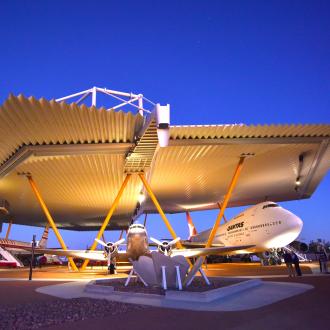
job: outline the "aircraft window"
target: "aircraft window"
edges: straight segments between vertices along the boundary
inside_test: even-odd
[[[273,204],[268,204],[263,206],[263,209],[271,207],[279,207],[279,205],[278,204],[272,203]]]
[[[144,229],[144,226],[140,224],[135,224],[130,227],[132,228],[139,228]]]

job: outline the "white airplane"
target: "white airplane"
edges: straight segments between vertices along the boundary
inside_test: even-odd
[[[16,255],[21,254],[26,254],[26,249],[24,248],[31,248],[31,242],[20,241],[9,239],[4,238],[0,238],[0,246],[4,248],[8,251]],[[49,229],[49,226],[46,226],[43,233],[41,238],[40,241],[36,241],[36,247],[45,248],[47,245]]]
[[[276,256],[276,252],[280,249],[288,245],[298,237],[303,227],[303,221],[296,215],[273,202],[264,202],[248,208],[218,228],[212,246],[229,246],[252,245],[251,247],[243,249],[236,249],[229,254],[247,254],[251,253],[259,255],[262,257],[268,257],[272,255]],[[207,240],[210,234],[211,229],[202,232],[198,234],[192,222],[189,222],[190,238],[186,241],[180,242],[186,247],[200,247],[205,246]],[[266,251],[266,255],[262,254]]]
[[[16,267],[22,267],[23,263],[16,258],[19,257],[22,259],[30,258],[31,252],[26,251],[31,249],[31,242],[20,241],[9,239],[4,238],[0,238],[0,257],[4,260],[3,262],[4,266],[6,261],[9,264],[15,264]],[[49,227],[50,226],[46,226],[40,240],[36,242],[36,248],[46,248],[48,239]],[[50,263],[44,260],[51,257],[49,256],[43,256],[43,261],[46,263]],[[40,257],[40,253],[36,252],[36,258]]]
[[[172,256],[181,255],[185,257],[194,257],[212,255],[219,255],[253,253],[276,250],[289,244],[298,237],[302,229],[303,224],[300,218],[277,204],[272,202],[265,202],[249,208],[218,228],[212,247],[204,248],[211,229],[205,231],[190,238],[189,240],[180,242],[186,247],[182,249],[173,248],[179,237],[170,242],[166,241],[162,242],[153,238],[150,239],[158,245],[158,250],[164,254]],[[108,260],[108,267],[114,258],[119,259],[128,259],[137,260],[140,256],[149,254],[150,252],[146,228],[140,224],[134,224],[129,227],[127,234],[127,247],[126,251],[122,251],[117,248],[124,242],[124,238],[114,243],[110,242],[107,243],[97,240],[105,249],[105,251],[37,249],[40,253],[53,254],[63,256],[94,260]]]

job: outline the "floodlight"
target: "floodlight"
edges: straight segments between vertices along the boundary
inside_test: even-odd
[[[138,196],[138,201],[140,204],[141,205],[144,201],[146,197],[145,196],[143,192],[141,191]]]

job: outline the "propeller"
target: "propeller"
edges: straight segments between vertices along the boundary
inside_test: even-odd
[[[118,246],[124,242],[125,240],[125,238],[123,238],[113,243],[114,242],[108,242],[106,243],[96,238],[95,241],[97,241],[100,245],[104,246],[105,249],[107,253],[111,255],[112,254],[118,250]]]
[[[164,241],[162,242],[152,237],[150,237],[150,240],[156,244],[157,244],[159,253],[160,252],[167,256],[171,254],[172,246],[176,244],[179,240],[180,242],[180,237],[178,237],[173,240],[169,242],[168,241]]]

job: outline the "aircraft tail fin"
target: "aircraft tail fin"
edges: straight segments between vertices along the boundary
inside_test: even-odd
[[[39,247],[42,248],[46,248],[48,239],[49,227],[49,225],[46,225],[46,226],[43,233],[40,241],[39,242]]]
[[[189,231],[189,235],[188,239],[189,241],[192,237],[197,235],[197,231],[192,221],[192,219],[189,212],[186,212],[187,223],[188,225]]]

